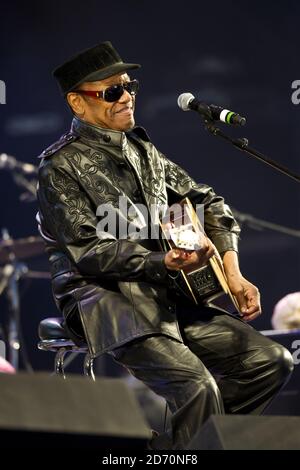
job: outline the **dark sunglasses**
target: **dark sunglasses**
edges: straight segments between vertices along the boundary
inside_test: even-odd
[[[101,98],[108,102],[114,102],[119,100],[123,94],[125,90],[131,95],[134,96],[137,94],[139,88],[139,84],[138,80],[133,80],[123,84],[119,84],[113,85],[102,91],[80,90],[73,90],[77,93],[97,98]]]

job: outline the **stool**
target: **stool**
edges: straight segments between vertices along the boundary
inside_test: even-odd
[[[40,341],[38,344],[38,348],[42,350],[55,352],[55,373],[65,378],[64,363],[65,354],[69,352],[78,353],[85,353],[83,370],[85,375],[95,381],[95,377],[93,369],[93,360],[88,350],[87,345],[77,346],[69,336],[63,325],[64,319],[62,318],[46,318],[39,323],[39,333]]]

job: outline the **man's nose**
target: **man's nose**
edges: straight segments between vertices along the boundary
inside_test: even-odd
[[[128,91],[124,89],[124,91],[122,95],[119,100],[119,102],[123,103],[127,103],[132,102],[133,98],[133,97]]]

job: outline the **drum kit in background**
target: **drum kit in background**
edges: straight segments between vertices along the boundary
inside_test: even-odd
[[[7,361],[0,350],[0,372],[13,373],[19,369],[20,341],[20,306],[19,283],[20,279],[50,279],[50,273],[30,270],[26,264],[27,260],[37,256],[45,254],[45,246],[43,240],[38,236],[31,236],[24,238],[15,239],[11,238],[7,229],[2,227],[2,236],[0,240],[0,295],[6,296],[7,316],[5,328],[6,334],[6,341]],[[13,157],[6,154],[0,154],[0,169],[5,169],[10,171],[16,184],[26,190],[20,197],[21,201],[34,201],[36,197],[36,178],[37,168],[33,165],[20,162]]]

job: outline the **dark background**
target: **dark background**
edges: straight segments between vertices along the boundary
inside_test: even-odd
[[[206,102],[222,105],[247,117],[247,126],[242,129],[225,128],[233,136],[248,136],[251,145],[299,173],[298,139],[300,124],[300,106],[293,105],[291,83],[300,78],[299,63],[299,25],[300,5],[293,0],[273,2],[244,1],[208,2],[187,0],[183,2],[131,0],[108,1],[54,1],[44,2],[31,0],[26,2],[11,1],[1,5],[1,66],[0,79],[6,82],[7,104],[0,106],[0,153],[7,153],[24,162],[37,163],[36,156],[69,128],[71,116],[51,75],[51,70],[77,52],[105,40],[111,40],[125,61],[141,63],[143,67],[133,75],[140,80],[141,88],[137,101],[136,122],[146,127],[153,141],[167,156],[183,166],[197,181],[210,184],[235,209],[261,219],[295,229],[300,229],[299,196],[300,185],[206,133],[199,116],[194,113],[184,113],[176,106],[179,93],[189,91]],[[257,230],[244,223],[240,247],[243,274],[260,287],[265,315],[252,324],[259,329],[269,329],[273,305],[285,294],[299,290],[299,239],[269,230]],[[38,322],[44,317],[58,315],[52,300],[49,280],[20,280],[22,329],[30,360],[35,369],[46,369],[53,363],[51,355],[36,350]],[[14,239],[37,234],[35,219],[36,202],[21,202],[22,189],[18,188],[8,171],[2,170],[0,174],[0,197],[1,228],[7,228]],[[31,269],[48,271],[47,259],[41,256],[25,260]],[[6,319],[6,298],[0,297],[0,322]]]

